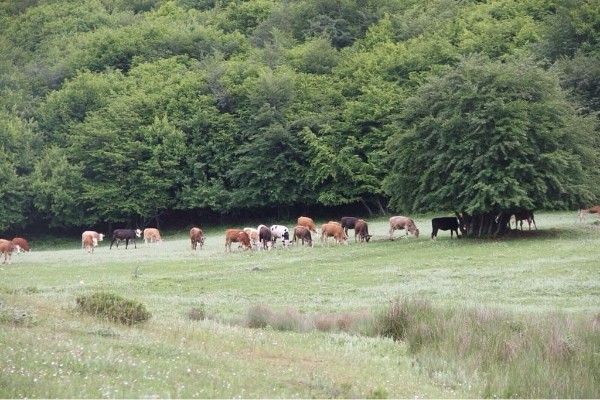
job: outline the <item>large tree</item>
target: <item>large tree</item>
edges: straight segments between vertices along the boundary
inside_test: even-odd
[[[384,186],[391,199],[391,208],[409,211],[449,210],[465,214],[469,234],[502,233],[512,210],[570,207],[583,203],[589,195],[586,185],[589,181],[585,167],[596,151],[590,141],[593,136],[593,122],[578,116],[562,92],[556,77],[527,61],[509,62],[492,61],[480,55],[463,59],[456,67],[426,81],[406,103],[402,118],[403,126],[388,142],[392,167]]]

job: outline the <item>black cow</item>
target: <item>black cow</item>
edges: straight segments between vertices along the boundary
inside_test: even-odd
[[[527,221],[529,226],[529,230],[531,230],[531,223],[533,222],[535,228],[537,231],[537,227],[535,222],[534,215],[532,210],[519,210],[514,212],[513,216],[511,218],[515,217],[514,218],[515,222],[515,231],[517,228],[517,223],[520,222],[521,231],[522,229],[523,231],[523,220]],[[509,229],[510,227],[510,220],[509,222]]]
[[[347,237],[348,235],[348,229],[355,229],[355,225],[359,218],[355,217],[342,217],[341,220],[341,224]]]
[[[460,237],[458,233],[459,225],[459,220],[455,217],[438,217],[432,219],[432,239],[437,237],[438,230],[450,230],[452,239],[453,235],[455,231],[458,239]]]
[[[128,247],[129,240],[132,240],[135,248],[137,248],[136,243],[136,237],[141,237],[141,230],[139,229],[134,230],[130,229],[114,229],[112,236],[112,240],[109,249],[112,249],[112,245],[117,241],[117,248],[121,240],[126,240],[126,250]]]

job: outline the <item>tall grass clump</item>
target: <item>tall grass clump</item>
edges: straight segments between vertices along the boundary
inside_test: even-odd
[[[421,300],[397,299],[377,318],[375,328],[379,334],[406,342],[409,350],[415,357],[420,367],[433,376],[442,372],[464,378],[471,382],[456,382],[456,384],[480,385],[483,397],[596,398],[600,396],[600,315],[588,316],[577,316],[537,314],[519,315],[485,308],[469,309],[446,309],[436,308]]]
[[[130,325],[143,322],[149,319],[152,315],[147,310],[144,304],[134,300],[127,299],[115,294],[104,292],[98,292],[91,294],[81,295],[76,298],[77,308],[83,312],[114,322]]]

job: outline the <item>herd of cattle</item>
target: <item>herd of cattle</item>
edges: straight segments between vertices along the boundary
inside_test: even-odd
[[[225,250],[231,252],[232,243],[237,243],[239,248],[268,250],[273,248],[279,238],[285,248],[292,243],[313,246],[313,239],[312,234],[318,235],[317,226],[311,218],[302,216],[297,219],[297,224],[292,231],[282,225],[260,225],[256,228],[230,229],[225,230]],[[366,220],[355,217],[342,217],[340,221],[330,221],[320,226],[320,239],[322,244],[327,244],[331,237],[338,244],[347,243],[349,229],[353,229],[355,242],[368,242],[371,238]],[[116,248],[123,240],[127,250],[130,240],[137,249],[136,238],[143,237],[145,243],[160,243],[162,239],[159,230],[155,228],[147,228],[142,231],[138,229],[114,229],[111,239],[110,250],[116,242]],[[457,217],[438,217],[432,219],[432,239],[436,238],[439,230],[449,231],[452,239],[455,233],[459,238],[459,230],[464,234],[465,230]],[[29,252],[31,248],[27,240],[19,236],[11,240],[0,239],[0,255],[4,256],[3,264],[9,262],[13,252]],[[393,240],[395,230],[405,230],[405,236],[411,234],[418,238],[419,231],[413,219],[403,216],[394,216],[389,219],[389,239]],[[104,235],[95,231],[84,231],[81,237],[82,248],[89,253],[93,253],[95,247],[104,239]],[[523,230],[523,221],[527,221],[531,230],[531,223],[537,229],[532,211],[515,212],[511,219],[517,229],[517,222]],[[204,233],[199,227],[193,227],[189,232],[192,250],[197,250],[198,246],[203,247],[205,238]],[[579,222],[583,222],[586,216],[590,214],[596,214],[600,216],[600,204],[587,209],[580,209],[578,213]]]

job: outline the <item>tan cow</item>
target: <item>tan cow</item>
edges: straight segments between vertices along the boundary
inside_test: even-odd
[[[28,252],[32,249],[31,248],[27,240],[23,238],[19,237],[15,237],[12,241],[12,242],[15,246],[17,253],[22,251],[24,252]]]
[[[200,244],[200,248],[202,249],[204,242],[204,235],[203,231],[199,228],[198,227],[194,227],[190,229],[190,234],[191,246],[192,250],[196,250],[197,249],[197,245]]]
[[[582,222],[584,221],[586,215],[591,214],[596,214],[600,216],[600,205],[596,205],[586,209],[580,209],[578,213],[579,221]]]
[[[308,246],[313,247],[312,240],[310,229],[305,226],[301,226],[299,225],[294,228],[293,235],[293,241],[296,245],[298,240],[301,240],[303,246],[306,240]]]
[[[259,241],[260,243],[259,236],[259,231],[256,229],[248,227],[245,227],[242,231],[246,232],[249,237],[251,241],[252,247],[254,247],[258,249]]]
[[[159,230],[155,228],[145,228],[143,232],[143,235],[145,244],[148,244],[148,242],[153,243],[155,242],[158,243],[162,242],[161,236]]]
[[[297,221],[297,225],[305,227],[316,234],[317,232],[316,225],[312,219],[308,217],[300,216]]]
[[[405,236],[408,236],[408,232],[414,235],[418,238],[419,234],[419,231],[416,226],[414,222],[411,218],[403,216],[394,216],[389,219],[390,228],[389,230],[390,240],[393,240],[393,231],[398,230],[405,229]]]
[[[247,233],[240,229],[227,229],[225,233],[225,243],[226,251],[231,252],[231,245],[233,242],[240,243],[241,246],[247,249],[251,249],[252,248],[249,237]]]
[[[328,237],[334,237],[337,243],[341,244],[342,243],[348,244],[347,241],[347,236],[344,231],[340,223],[333,221],[329,222],[321,226],[321,243],[327,242]]]
[[[97,244],[97,240],[96,239],[92,233],[87,233],[89,234],[84,235],[82,240],[83,246],[84,249],[89,253],[93,253],[94,249],[94,248]]]
[[[10,265],[11,261],[12,254],[16,249],[16,247],[11,241],[3,239],[0,239],[0,255],[4,255],[4,259],[3,264],[9,263]]]
[[[103,241],[104,235],[104,234],[96,232],[97,231],[84,231],[82,234],[82,248],[84,248],[84,236],[90,234],[93,236],[94,242],[93,246],[96,247],[98,244],[98,242]]]

